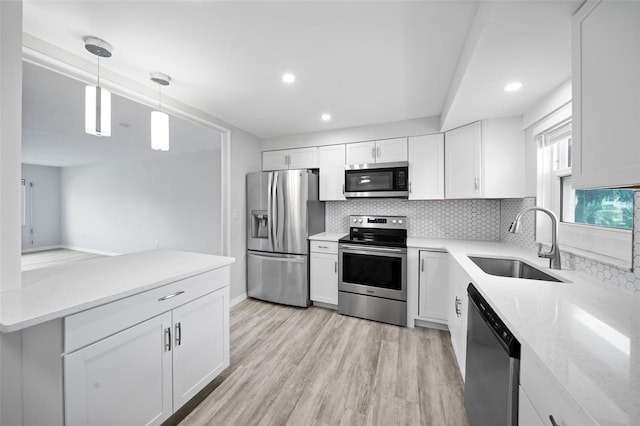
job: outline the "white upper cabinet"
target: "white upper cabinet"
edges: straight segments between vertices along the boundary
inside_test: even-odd
[[[366,142],[350,143],[346,145],[346,164],[368,164],[376,162],[376,148],[375,141]]]
[[[640,182],[640,78],[640,2],[630,1],[589,1],[574,15],[573,28],[573,138],[574,154],[572,168],[573,186],[579,188],[634,185]]]
[[[310,147],[308,148],[302,148],[286,150],[266,151],[262,153],[262,170],[265,171],[279,170],[296,169],[310,169],[318,167],[317,154],[318,147]]]
[[[345,144],[324,146],[318,148],[319,186],[319,197],[321,201],[328,201],[345,200],[344,192],[345,162]]]
[[[407,161],[407,137],[397,138],[366,142],[350,143],[346,145],[346,164],[361,164],[382,163]]]
[[[481,197],[482,193],[480,185],[482,140],[482,129],[480,121],[454,129],[445,133],[445,192],[446,198],[474,198]]]
[[[445,198],[520,198],[525,196],[525,139],[520,116],[508,118],[486,120],[469,124],[445,133]]]
[[[408,141],[409,175],[409,200],[417,200],[440,199],[444,198],[444,134],[435,134],[433,135],[428,135],[409,137]]]
[[[404,138],[399,138],[380,140],[376,141],[376,155],[377,153],[376,162],[379,163],[408,161],[407,144],[407,138],[403,137]]]

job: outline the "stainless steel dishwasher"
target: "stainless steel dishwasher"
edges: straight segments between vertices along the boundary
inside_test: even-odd
[[[464,402],[470,426],[516,426],[518,422],[518,395],[520,356],[521,345],[474,286],[470,283],[467,289],[469,300],[465,383],[464,390]]]

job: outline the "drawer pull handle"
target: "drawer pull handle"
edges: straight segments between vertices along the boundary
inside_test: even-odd
[[[325,249],[329,249],[329,246],[323,246],[319,245],[318,248]]]
[[[461,301],[462,303],[461,299],[456,296],[455,299],[455,310],[457,317],[460,317],[462,313],[460,309]]]
[[[338,263],[336,260],[334,263],[334,272],[337,273]]]
[[[175,345],[176,347],[181,345],[181,324],[179,321],[175,326]]]
[[[170,327],[165,329],[165,352],[167,351],[171,351],[171,329]]]
[[[158,299],[158,301],[164,301],[180,295],[186,292],[183,290],[172,294],[164,296]]]
[[[553,416],[554,415],[549,415],[549,418],[551,422],[552,426],[560,426],[555,420]]]

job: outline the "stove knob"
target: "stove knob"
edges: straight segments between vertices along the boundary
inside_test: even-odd
[[[353,221],[355,223],[357,223],[357,219],[354,218]]]
[[[396,219],[392,220],[392,224],[396,224],[396,220],[394,220]]]
[[[358,219],[358,222],[361,223],[364,221],[362,219]]]
[[[402,220],[398,220],[398,224],[402,225],[401,224],[404,222]]]

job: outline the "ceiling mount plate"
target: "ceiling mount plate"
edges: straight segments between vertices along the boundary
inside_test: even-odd
[[[84,39],[85,44],[85,48],[91,53],[97,56],[102,57],[111,57],[113,48],[109,43],[99,38],[92,36],[85,36]]]
[[[168,86],[170,84],[171,78],[171,77],[165,74],[157,72],[151,72],[150,75],[151,80],[159,84],[164,86]]]

